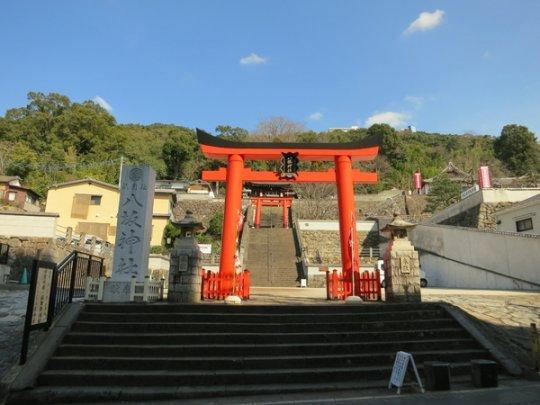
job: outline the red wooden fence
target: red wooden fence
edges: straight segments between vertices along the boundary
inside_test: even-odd
[[[236,295],[243,299],[249,299],[250,295],[250,273],[248,269],[236,275],[235,280],[231,277],[222,277],[219,273],[215,273],[209,270],[208,271],[203,269],[202,274],[201,299],[223,299],[230,295]],[[225,286],[231,286],[230,288],[226,288]]]
[[[354,283],[356,296],[360,296],[363,300],[372,301],[381,300],[381,293],[380,274],[378,270],[372,271],[374,272],[366,271],[362,273],[355,273],[355,278]],[[327,299],[332,300],[343,300],[351,294],[352,287],[347,288],[348,283],[344,282],[343,275],[336,270],[326,272]]]

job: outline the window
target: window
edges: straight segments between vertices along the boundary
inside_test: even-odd
[[[15,192],[9,192],[8,195],[8,201],[15,201],[16,199],[17,193]]]
[[[101,203],[102,196],[100,195],[92,195],[90,198],[90,205],[100,205]]]
[[[529,230],[532,230],[533,228],[532,218],[528,218],[522,220],[516,221],[516,226],[517,232],[521,232]]]
[[[26,193],[25,199],[26,203],[34,204],[32,203],[34,203],[34,199],[30,196],[27,194]]]

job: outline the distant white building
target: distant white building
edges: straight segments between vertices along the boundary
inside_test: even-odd
[[[342,127],[330,128],[327,130],[330,132],[335,131],[339,131],[348,132],[348,131],[360,129],[360,127],[358,126],[350,126],[352,127],[348,127],[340,128]]]
[[[540,235],[540,192],[538,194],[515,204],[511,206],[495,212],[497,230],[508,232],[516,232],[525,234]]]
[[[412,125],[410,125],[406,128],[410,131],[408,132],[415,133],[417,131],[416,127]]]

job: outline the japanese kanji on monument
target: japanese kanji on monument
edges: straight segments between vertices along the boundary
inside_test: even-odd
[[[135,276],[138,281],[143,281],[147,274],[152,224],[152,218],[155,184],[155,172],[150,166],[123,166],[120,187],[120,194],[112,274],[111,279],[107,281],[104,291],[104,301],[129,301],[131,279]]]

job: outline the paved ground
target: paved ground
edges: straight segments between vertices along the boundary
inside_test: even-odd
[[[18,285],[8,287],[4,286],[0,286],[0,377],[17,361],[24,322],[28,292],[27,288],[21,289]]]
[[[519,381],[510,381],[502,382],[498,388],[484,389],[479,389],[471,387],[455,387],[451,391],[418,393],[403,393],[397,396],[393,390],[383,391],[351,391],[320,393],[308,393],[284,395],[273,395],[254,397],[242,397],[204,400],[204,402],[197,400],[182,402],[187,405],[194,405],[203,403],[209,405],[249,404],[253,405],[320,404],[330,404],[351,405],[355,404],[372,405],[386,404],[391,405],[430,405],[435,403],[439,405],[459,405],[472,404],[476,405],[513,404],[540,404],[540,383],[534,383]],[[152,403],[163,405],[178,402],[162,401],[157,401]]]

